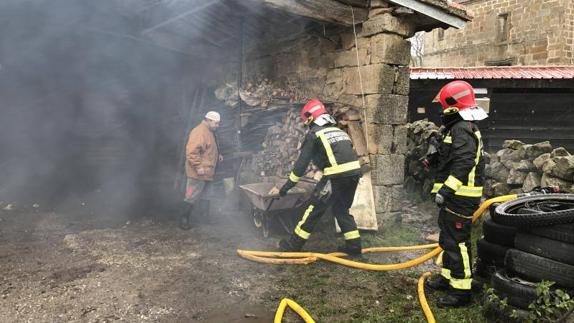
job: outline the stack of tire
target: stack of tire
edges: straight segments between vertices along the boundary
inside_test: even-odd
[[[477,270],[490,273],[491,285],[499,299],[507,298],[508,304],[518,308],[527,309],[529,304],[536,300],[536,284],[542,280],[556,282],[555,287],[568,291],[574,291],[574,194],[541,194],[537,195],[525,196],[491,207],[491,218],[485,221],[483,225],[484,238],[479,240],[477,246],[478,259]]]

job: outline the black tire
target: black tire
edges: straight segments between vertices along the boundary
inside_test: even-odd
[[[495,210],[501,203],[499,202],[497,202],[492,204],[489,207],[489,212],[491,219],[495,222],[497,222],[496,216],[497,217]]]
[[[557,285],[567,288],[574,288],[574,266],[558,262],[553,260],[528,253],[515,249],[509,249],[506,254],[505,265],[507,272],[517,274],[527,279],[537,282],[544,280],[556,282]]]
[[[496,223],[490,219],[487,219],[483,225],[483,229],[484,239],[489,242],[496,244],[510,247],[514,247],[514,241],[517,230],[515,227],[507,226]]]
[[[554,240],[560,241],[572,244],[574,244],[574,223],[569,224],[559,225],[554,226],[529,228],[531,229],[527,230],[532,234],[548,238]]]
[[[506,253],[510,248],[508,247],[492,243],[489,242],[483,239],[479,239],[477,243],[477,253],[482,262],[486,266],[492,266],[503,267]]]
[[[500,205],[495,209],[496,217],[496,222],[505,225],[520,227],[531,227],[548,226],[571,223],[574,223],[574,194],[543,194],[539,195],[525,196],[505,202]]]
[[[509,304],[516,307],[524,309],[528,309],[528,306],[537,299],[536,288],[536,284],[531,282],[525,281],[515,277],[511,277],[503,270],[499,270],[491,276],[491,283],[493,288],[501,299],[507,298]]]
[[[567,264],[574,265],[574,244],[570,244],[525,233],[520,232],[516,235],[515,242],[515,248],[519,250]]]

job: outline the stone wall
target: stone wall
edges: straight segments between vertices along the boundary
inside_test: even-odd
[[[482,66],[489,62],[506,60],[514,65],[563,65],[574,64],[573,54],[574,20],[574,5],[572,0],[468,0],[461,2],[474,14],[474,19],[461,30],[453,29],[441,30],[437,29],[425,35],[425,53],[423,59],[423,66],[441,67],[454,66]],[[506,15],[509,28],[506,40],[501,34],[498,29]]]
[[[295,97],[302,102],[310,98],[318,98],[324,101],[347,105],[361,111],[364,126],[367,130],[367,148],[372,171],[372,179],[377,216],[384,221],[390,217],[391,212],[400,209],[399,199],[404,179],[404,167],[406,147],[406,131],[409,85],[410,44],[406,39],[414,35],[414,25],[400,17],[393,15],[394,8],[382,4],[376,8],[372,8],[368,20],[357,28],[357,37],[356,42],[352,28],[307,28],[304,32],[283,40],[272,39],[248,45],[244,68],[246,79],[267,78],[278,84],[295,92]]]
[[[517,140],[505,140],[502,150],[491,156],[490,164],[486,166],[486,182],[484,196],[489,197],[515,193],[529,192],[535,187],[540,186],[545,187],[550,186],[559,188],[561,192],[574,192],[574,157],[566,149],[559,147],[554,149],[549,142],[543,142],[531,145],[523,143]]]

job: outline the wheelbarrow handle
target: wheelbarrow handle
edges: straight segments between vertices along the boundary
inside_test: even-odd
[[[266,212],[270,209],[274,202],[280,198],[278,197],[273,197],[271,200],[271,201],[267,207],[265,211]]]

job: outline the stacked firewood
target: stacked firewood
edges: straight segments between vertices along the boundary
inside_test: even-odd
[[[238,106],[240,99],[246,107],[268,108],[275,101],[279,101],[285,103],[292,103],[296,101],[295,89],[283,88],[279,87],[271,82],[270,80],[264,78],[262,79],[258,79],[253,82],[247,82],[239,90],[235,84],[225,84],[217,88],[214,93],[217,99],[224,102],[227,106],[234,107]]]
[[[281,123],[277,123],[269,128],[264,141],[262,144],[263,149],[253,156],[251,168],[257,170],[258,176],[288,176],[293,167],[294,163],[298,156],[306,131],[305,127],[301,121],[298,113],[296,109],[290,109],[282,119]],[[317,179],[321,177],[321,173],[315,166],[311,165],[304,177]]]

